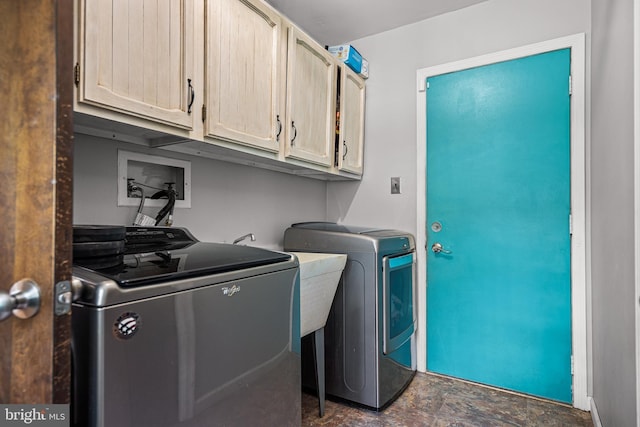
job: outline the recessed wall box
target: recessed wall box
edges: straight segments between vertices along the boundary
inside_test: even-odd
[[[173,183],[173,187],[177,192],[175,208],[191,208],[191,163],[187,161],[141,153],[118,150],[118,206],[138,206],[140,202],[140,193],[136,191],[129,191],[129,180],[144,190],[145,200],[144,207],[163,207],[166,203],[167,199],[149,199],[157,191],[168,189],[167,183]]]

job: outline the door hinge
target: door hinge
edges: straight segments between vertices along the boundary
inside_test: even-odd
[[[424,80],[420,80],[418,90],[419,92],[423,92],[428,88],[429,84],[427,80],[426,79]]]
[[[204,123],[206,120],[206,106],[204,103],[202,106],[202,122]]]
[[[74,82],[76,86],[78,86],[80,81],[80,67],[79,63],[76,63],[74,67]]]
[[[573,76],[569,75],[569,94],[571,97],[572,93],[572,77]]]
[[[572,216],[573,215],[569,214],[569,234],[572,235],[573,233],[573,231]]]
[[[55,288],[54,311],[57,316],[65,315],[71,311],[71,305],[73,298],[72,286],[70,281],[61,281],[55,284]]]
[[[570,367],[571,375],[574,375],[574,359],[573,355],[571,355],[570,360]]]

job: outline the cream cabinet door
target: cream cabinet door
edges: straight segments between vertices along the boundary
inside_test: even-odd
[[[333,57],[316,42],[292,25],[289,29],[287,80],[287,135],[285,157],[298,159],[329,167],[333,166],[335,135],[336,97],[336,63]]]
[[[280,148],[279,140],[284,136],[282,132],[284,111],[280,112],[281,104],[280,99],[284,82],[283,56],[281,52],[281,17],[260,0],[210,0],[208,4],[206,44],[207,62],[205,69],[205,80],[207,85],[206,135],[278,152]]]
[[[80,61],[79,101],[186,129],[192,129],[194,114],[190,112],[194,95],[193,83],[194,75],[193,38],[193,0],[87,0],[80,3]]]
[[[341,73],[340,80],[340,117],[339,130],[338,165],[339,169],[345,171],[357,174],[362,174],[363,168],[364,121],[365,89],[365,81],[347,66],[341,63],[340,68]]]

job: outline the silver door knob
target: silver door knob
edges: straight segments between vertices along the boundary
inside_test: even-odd
[[[0,292],[0,321],[4,320],[12,314],[18,318],[25,319],[32,317],[39,311],[40,305],[40,290],[38,285],[32,279],[22,279],[12,285],[9,293],[4,292]]]
[[[437,242],[431,246],[431,250],[435,253],[451,254],[452,252],[449,250],[445,250],[441,244]]]

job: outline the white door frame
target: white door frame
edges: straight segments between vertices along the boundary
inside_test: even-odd
[[[637,425],[640,426],[640,312],[640,183],[640,83],[640,0],[634,0],[634,114],[634,203],[635,207],[634,218],[635,230],[634,234],[635,246],[635,297],[634,301],[635,309],[635,320],[636,340],[635,344],[636,352],[636,396],[637,404],[636,413]]]
[[[572,349],[573,353],[573,406],[583,410],[589,410],[588,392],[587,337],[591,330],[591,321],[587,305],[588,278],[586,267],[587,252],[586,239],[586,187],[585,86],[585,34],[581,33],[573,35],[463,60],[417,70],[417,223],[416,244],[418,256],[417,270],[418,300],[417,362],[419,371],[426,372],[426,286],[422,286],[426,281],[426,107],[426,98],[425,81],[428,77],[519,58],[555,50],[567,48],[571,48],[571,67],[572,85],[571,108],[571,201],[572,223],[571,256]]]

